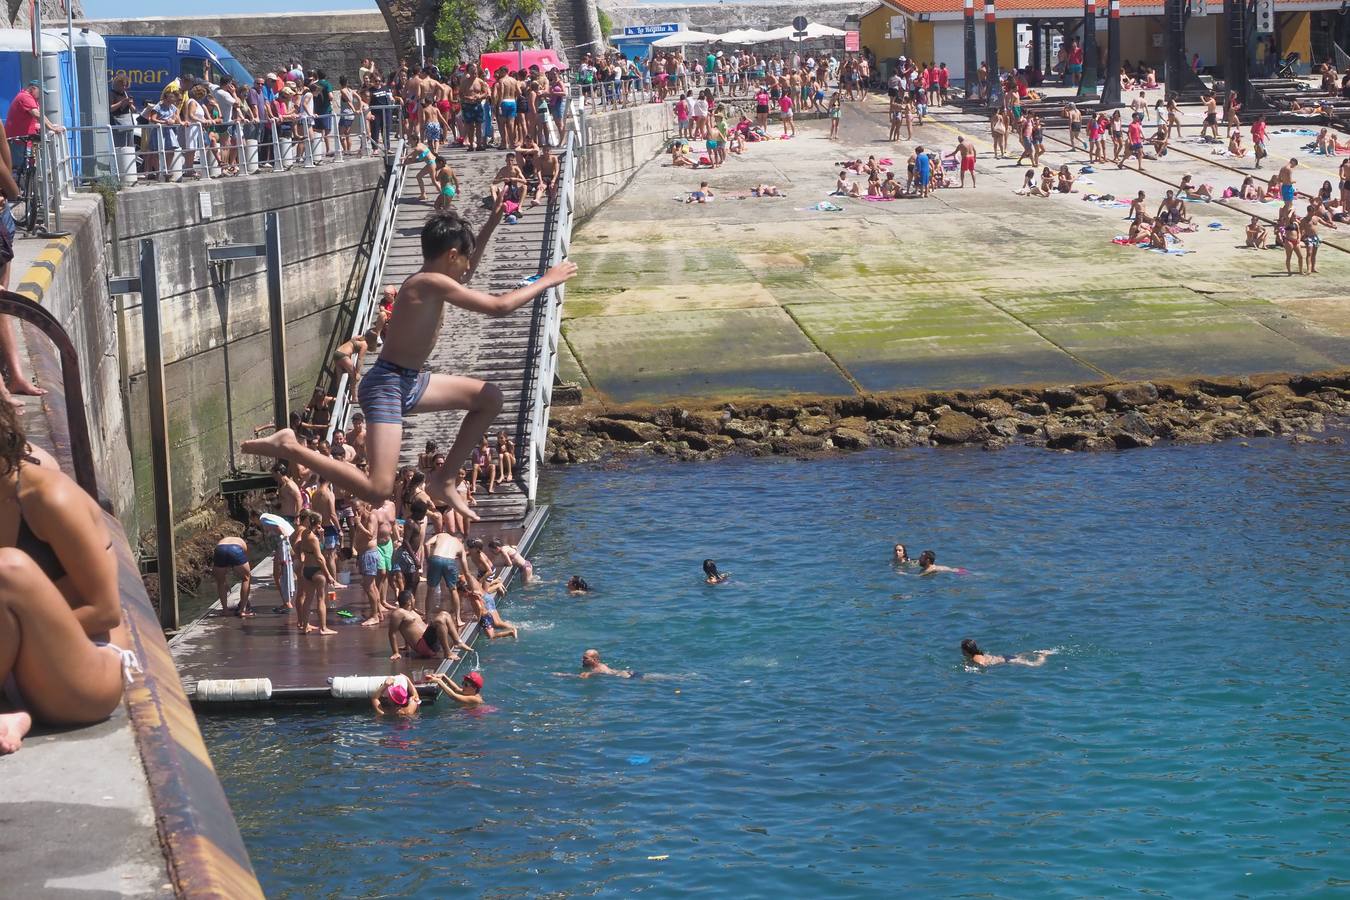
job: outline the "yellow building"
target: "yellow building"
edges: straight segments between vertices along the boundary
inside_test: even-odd
[[[956,82],[964,79],[964,0],[884,0],[860,17],[860,45],[873,53],[884,71],[899,56],[920,62],[946,62]],[[1058,34],[1081,35],[1084,6],[1063,0],[995,0],[998,61],[1001,69],[1032,64],[1032,34],[1040,29],[1041,66],[1053,65]],[[1121,59],[1161,68],[1163,49],[1161,0],[1121,0]],[[1281,55],[1298,52],[1301,71],[1307,72],[1313,58],[1310,21],[1314,10],[1339,10],[1343,0],[1276,0],[1276,45]],[[1199,53],[1202,65],[1220,72],[1226,56],[1221,0],[1211,0],[1201,7],[1197,0],[1186,28],[1187,54]],[[977,62],[984,62],[986,46],[983,0],[975,0]],[[1098,47],[1105,53],[1107,24],[1107,0],[1098,0]]]

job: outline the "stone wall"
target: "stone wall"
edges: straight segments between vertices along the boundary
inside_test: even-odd
[[[176,510],[192,509],[214,494],[230,468],[232,446],[272,419],[270,345],[264,265],[261,260],[236,261],[227,281],[228,299],[223,305],[212,288],[212,270],[206,260],[206,247],[222,243],[262,243],[264,212],[280,211],[290,393],[293,406],[307,402],[326,352],[340,303],[363,274],[354,270],[362,232],[378,201],[383,162],[359,160],[281,174],[189,184],[134,187],[117,194],[108,274],[134,274],[142,238],[154,238],[159,260],[163,343]],[[152,504],[141,308],[138,297],[132,296],[125,315],[125,368],[128,378],[128,431],[142,523],[149,521]],[[201,194],[211,195],[211,217],[202,217]]]
[[[70,231],[69,243],[54,269],[51,283],[41,294],[41,304],[54,314],[71,337],[79,357],[87,423],[100,486],[129,535],[136,532],[134,489],[126,423],[119,388],[119,356],[116,306],[107,289],[108,246],[103,208],[94,196],[64,203],[62,227]]]
[[[786,3],[717,3],[685,5],[679,4],[662,5],[656,4],[628,5],[606,2],[599,4],[610,16],[616,29],[620,31],[626,26],[674,22],[683,24],[690,29],[718,33],[733,29],[752,28],[767,30],[789,26],[796,15],[805,15],[811,22],[844,29],[848,16],[858,16],[877,6],[876,2],[861,2],[857,0],[819,0],[808,7]]]
[[[582,120],[586,143],[579,165],[576,187],[577,216],[584,219],[625,186],[639,168],[663,150],[668,139],[674,135],[674,119],[667,104],[647,104],[611,112],[589,113]]]
[[[383,73],[396,67],[394,44],[384,17],[379,11],[338,12],[255,14],[192,17],[90,20],[81,24],[102,35],[172,35],[207,37],[222,43],[254,76],[276,70],[291,58],[299,58],[308,71],[322,68],[336,86],[338,75],[347,74],[354,82],[362,58],[374,57]]]

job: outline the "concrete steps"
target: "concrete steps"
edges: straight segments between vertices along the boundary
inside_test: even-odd
[[[491,435],[503,429],[517,442],[516,483],[499,486],[495,494],[487,494],[481,486],[476,493],[477,511],[484,521],[499,522],[523,519],[530,502],[521,488],[531,460],[521,424],[533,398],[521,396],[536,363],[530,352],[536,301],[498,320],[448,306],[444,313],[440,339],[427,361],[432,372],[472,377],[498,385],[504,396],[503,408],[491,427]],[[548,232],[546,206],[527,208],[517,224],[500,223],[492,235],[471,284],[477,289],[499,294],[514,288],[525,278],[538,273],[546,254],[545,243]],[[420,230],[433,206],[418,201],[417,166],[410,169],[398,207],[395,233],[385,266],[385,282],[395,286],[421,268]],[[491,213],[483,198],[490,194],[490,182],[504,161],[504,151],[468,152],[460,147],[441,150],[454,168],[462,190],[454,209],[476,227],[481,227]],[[428,439],[445,449],[451,445],[463,418],[462,411],[415,415],[406,420],[400,464],[413,465]],[[428,197],[434,196],[428,180]]]

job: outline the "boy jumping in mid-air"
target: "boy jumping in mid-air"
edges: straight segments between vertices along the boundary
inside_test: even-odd
[[[467,413],[442,466],[428,476],[426,488],[433,500],[450,505],[468,520],[479,520],[462,495],[453,489],[454,476],[499,413],[503,402],[500,388],[476,379],[446,374],[432,374],[422,368],[439,337],[445,304],[500,317],[520,308],[547,289],[567,281],[578,271],[570,260],[556,265],[535,281],[497,297],[465,286],[481,258],[491,221],[476,238],[467,222],[454,211],[432,213],[421,231],[424,266],[404,282],[398,292],[380,356],[360,382],[358,396],[367,424],[365,443],[369,477],[351,464],[308,449],[289,428],[263,438],[243,442],[241,452],[297,461],[358,498],[377,505],[392,495],[402,436],[402,419],[404,415],[459,409]]]

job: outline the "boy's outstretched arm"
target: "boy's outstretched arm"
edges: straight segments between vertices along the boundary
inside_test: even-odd
[[[507,315],[532,300],[545,290],[568,280],[577,272],[576,263],[565,261],[552,267],[536,281],[500,295],[494,295],[469,288],[452,279],[446,279],[449,289],[446,295],[447,302],[464,309],[498,317]]]

